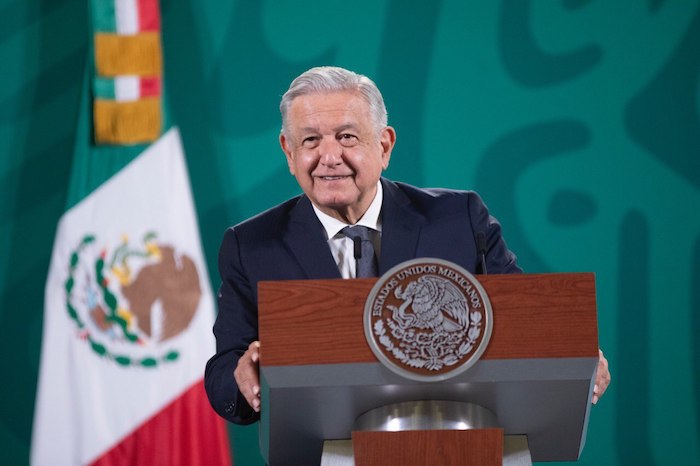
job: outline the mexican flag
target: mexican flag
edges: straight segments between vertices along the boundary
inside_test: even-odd
[[[121,128],[119,123],[145,99],[154,99],[152,93],[114,101],[94,91],[96,81],[105,77],[93,71],[91,60],[86,75],[82,114],[79,120],[68,208],[59,222],[45,291],[44,327],[30,461],[35,465],[231,465],[231,459],[225,423],[212,411],[203,388],[204,365],[216,348],[211,331],[215,315],[215,305],[202,249],[181,139],[176,126],[162,132],[159,122],[167,122],[167,114],[158,115],[159,127],[151,144],[109,140],[107,147],[97,144],[97,99],[117,109],[108,126],[117,138],[130,134],[129,121]],[[120,103],[137,103],[126,113],[119,113]],[[131,5],[147,4],[146,0]],[[162,113],[160,103],[155,110]]]

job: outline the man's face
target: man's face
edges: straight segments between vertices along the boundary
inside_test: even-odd
[[[321,211],[342,221],[353,224],[365,213],[376,193],[376,185],[383,169],[387,169],[396,134],[391,126],[384,128],[378,133],[372,122],[368,104],[359,94],[352,92],[338,92],[300,96],[293,100],[287,115],[287,127],[280,137],[281,146],[286,155],[290,173],[295,176],[302,190]]]

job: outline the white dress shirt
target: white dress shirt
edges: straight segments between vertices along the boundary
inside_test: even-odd
[[[324,213],[312,204],[314,210],[318,218],[323,225],[331,252],[343,278],[356,278],[356,261],[354,257],[354,244],[352,240],[339,232],[344,228],[353,225],[349,225],[334,218]],[[355,225],[360,225],[365,226],[371,229],[371,235],[377,259],[378,260],[380,256],[381,236],[381,222],[380,215],[383,196],[383,192],[381,182],[378,182],[376,195],[366,212],[358,221]]]

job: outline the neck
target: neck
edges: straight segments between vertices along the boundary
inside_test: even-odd
[[[323,207],[319,207],[319,210],[332,217],[340,221],[349,225],[353,225],[357,223],[362,217],[365,213],[369,207],[369,204],[362,208],[354,209],[346,208],[348,209],[336,209]]]

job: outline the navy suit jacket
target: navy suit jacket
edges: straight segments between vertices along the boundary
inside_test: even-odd
[[[323,227],[313,210],[311,201],[302,194],[227,230],[219,252],[219,266],[222,282],[218,295],[219,312],[214,327],[216,339],[216,353],[207,364],[205,375],[205,387],[212,406],[221,416],[234,423],[248,424],[259,418],[239,392],[232,373],[251,342],[258,340],[257,283],[262,280],[317,279],[342,278],[328,246]],[[475,192],[440,189],[422,189],[382,178],[383,198],[381,213],[381,256],[379,260],[379,275],[406,260],[423,257],[439,258],[453,262],[473,273],[481,272],[481,259],[476,242],[476,234],[483,233],[486,239],[485,263],[488,273],[516,273],[521,271],[513,253],[509,251],[501,235],[501,227]]]

